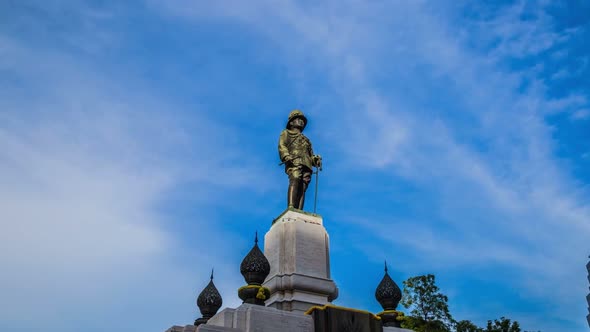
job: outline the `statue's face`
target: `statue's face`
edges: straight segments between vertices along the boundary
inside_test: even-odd
[[[303,119],[299,118],[294,118],[294,119],[290,121],[290,127],[293,128],[297,128],[301,130],[303,130],[305,123]]]

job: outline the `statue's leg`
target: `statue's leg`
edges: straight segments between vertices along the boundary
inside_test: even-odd
[[[299,183],[300,181],[296,179],[291,179],[290,178],[287,198],[288,202],[288,207],[294,208],[298,208],[299,188]]]
[[[303,210],[305,198],[305,194],[309,184],[311,180],[311,171],[305,170],[302,175],[301,184],[301,191],[299,203],[299,209]]]
[[[296,167],[292,167],[294,168],[289,168],[287,172],[289,176],[289,184],[287,196],[288,206],[294,208],[299,209],[299,203],[301,191],[301,171]]]
[[[298,203],[298,209],[303,210],[305,197],[305,192],[307,188],[307,186],[305,182],[304,181],[300,181],[300,193]]]

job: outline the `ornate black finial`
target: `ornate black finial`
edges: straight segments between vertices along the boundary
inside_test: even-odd
[[[254,284],[257,285],[261,285],[270,272],[270,265],[267,259],[262,252],[258,246],[257,241],[257,234],[255,238],[255,243],[253,247],[243,260],[240,267],[240,271],[243,276],[248,285]]]
[[[199,295],[197,299],[197,304],[200,310],[202,317],[195,321],[194,325],[198,326],[198,325],[206,323],[209,319],[217,313],[222,304],[222,299],[220,294],[215,286],[213,282],[213,268],[212,270],[210,280],[208,284]]]
[[[258,246],[258,237],[256,231],[255,242],[253,247],[243,260],[240,266],[240,271],[248,285],[241,287],[238,291],[239,297],[246,303],[264,305],[264,301],[270,296],[270,291],[265,287],[261,286],[267,276],[270,272],[270,264]]]
[[[375,297],[385,311],[377,315],[381,317],[383,325],[384,326],[400,327],[400,322],[395,318],[402,313],[397,312],[396,309],[402,297],[401,291],[399,287],[388,274],[387,264],[385,261],[384,275],[375,292]]]

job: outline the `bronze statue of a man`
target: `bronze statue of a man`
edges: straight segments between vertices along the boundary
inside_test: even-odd
[[[280,158],[285,167],[285,171],[289,178],[289,184],[287,196],[288,207],[302,210],[304,205],[305,193],[311,180],[311,176],[313,172],[312,167],[317,167],[321,168],[322,162],[321,156],[313,154],[312,145],[309,139],[302,133],[307,123],[307,119],[300,110],[293,110],[289,116],[286,129],[281,132],[278,148]]]

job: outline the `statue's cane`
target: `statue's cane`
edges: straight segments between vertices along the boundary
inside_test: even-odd
[[[314,214],[316,213],[317,203],[318,187],[319,177],[319,173],[322,169],[321,165],[318,169],[317,167],[315,172],[316,176],[315,186],[314,203]]]

